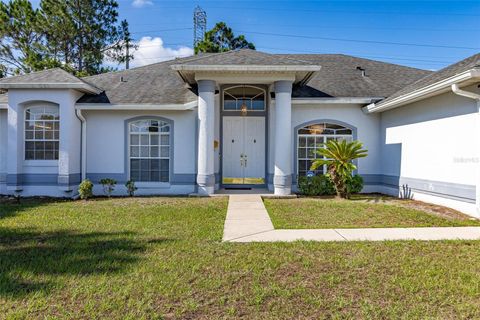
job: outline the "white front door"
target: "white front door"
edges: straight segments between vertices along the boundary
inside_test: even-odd
[[[223,184],[265,184],[265,117],[249,117],[227,116],[223,118],[223,175],[222,180]]]

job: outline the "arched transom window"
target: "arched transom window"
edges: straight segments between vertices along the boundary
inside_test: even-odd
[[[25,160],[58,160],[59,156],[59,125],[60,119],[58,106],[36,106],[34,107],[30,107],[25,110]]]
[[[330,123],[316,123],[303,127],[298,130],[297,153],[297,173],[299,176],[303,176],[307,175],[313,162],[316,159],[320,157],[316,152],[319,148],[323,148],[325,143],[330,140],[341,140],[345,139],[348,141],[352,141],[353,137],[352,129],[344,126]],[[314,171],[315,174],[322,174],[326,173],[326,167],[321,167]]]
[[[170,162],[170,140],[171,128],[169,123],[160,120],[152,119],[133,121],[129,125],[129,147],[130,169],[130,179],[139,182],[169,182]]]
[[[253,86],[245,85],[235,86],[224,90],[224,111],[242,111],[242,106],[246,106],[247,111],[265,111],[265,99],[266,97],[264,89]]]

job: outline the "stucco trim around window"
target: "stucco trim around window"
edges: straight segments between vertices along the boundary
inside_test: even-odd
[[[297,169],[298,163],[298,151],[297,153],[298,145],[298,131],[302,128],[311,125],[319,123],[328,123],[342,126],[352,130],[352,139],[357,141],[358,137],[358,131],[357,127],[345,122],[338,120],[332,119],[328,119],[322,118],[324,119],[317,119],[308,121],[298,125],[294,127],[294,152],[293,158],[294,156],[293,180],[293,184],[296,184],[298,179]],[[355,165],[357,165],[357,161],[354,161]]]
[[[175,163],[174,154],[174,137],[175,133],[174,128],[174,121],[170,119],[164,117],[158,116],[147,116],[140,116],[127,119],[124,122],[124,173],[123,175],[125,180],[129,180],[130,178],[129,162],[130,162],[129,138],[130,132],[129,127],[130,123],[141,120],[156,120],[161,121],[167,123],[170,127],[169,142],[170,146],[169,153],[169,182],[137,182],[143,184],[147,183],[152,184],[164,185],[171,184],[174,179],[174,161]]]

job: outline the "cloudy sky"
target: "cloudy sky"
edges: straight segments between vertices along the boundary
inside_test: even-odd
[[[198,0],[194,1],[174,0],[117,0],[119,4],[120,19],[128,19],[133,37],[139,46],[139,51],[135,52],[134,67],[193,54],[192,46],[193,38],[193,10],[196,5],[200,5],[207,13],[207,29],[212,28],[216,22],[223,21],[233,28],[235,34],[243,34],[261,51],[273,53],[341,53],[432,70],[438,69],[474,54],[480,51],[480,1],[386,1],[314,1],[260,0],[254,1],[232,0]],[[39,0],[31,0],[38,5]]]
[[[342,53],[415,67],[436,70],[480,51],[480,1],[354,1],[350,2],[338,1],[242,1],[238,0],[210,1],[119,0],[121,19],[125,18],[129,21],[132,33],[140,46],[135,55],[134,65],[141,65],[192,54],[193,30],[192,14],[196,4],[200,5],[207,13],[208,29],[219,21],[225,21],[236,33],[245,34],[248,40],[253,41],[258,50],[274,53]]]

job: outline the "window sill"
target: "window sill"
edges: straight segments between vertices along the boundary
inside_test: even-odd
[[[58,167],[58,160],[24,160],[24,161],[23,165],[27,167]]]

